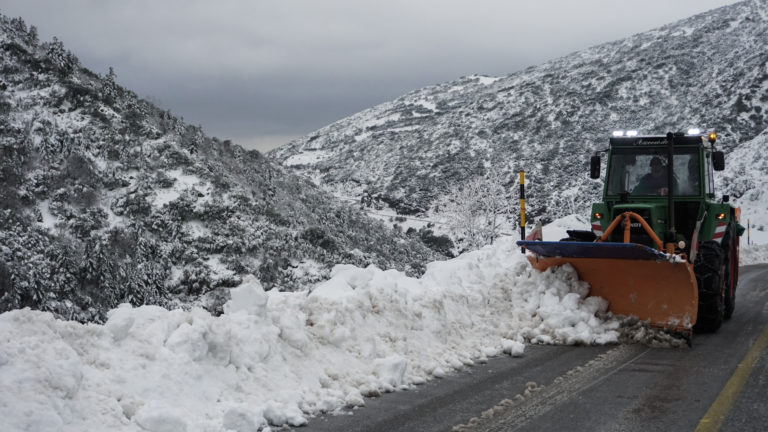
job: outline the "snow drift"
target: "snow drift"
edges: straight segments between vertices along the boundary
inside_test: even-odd
[[[449,261],[432,263],[419,280],[397,271],[341,265],[334,268],[332,278],[307,292],[266,292],[255,278],[247,278],[233,293],[223,315],[216,317],[203,310],[167,310],[154,306],[132,307],[125,305],[111,311],[105,325],[58,321],[51,314],[23,309],[0,314],[0,430],[67,431],[253,431],[283,424],[303,425],[312,414],[365,404],[363,397],[405,388],[500,354],[523,355],[524,343],[599,344],[617,342],[619,321],[595,318],[608,305],[601,299],[587,297],[588,287],[568,267],[540,274],[530,268],[512,239],[503,239],[496,244]]]

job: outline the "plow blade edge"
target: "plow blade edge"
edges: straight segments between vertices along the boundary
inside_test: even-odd
[[[609,310],[614,314],[631,316],[650,321],[652,325],[689,334],[696,321],[698,304],[698,290],[692,264],[680,259],[670,261],[669,256],[643,245],[628,243],[561,242],[522,241],[517,243],[533,253],[527,257],[534,268],[543,271],[550,267],[569,264],[575,268],[580,279],[590,283],[590,296],[599,296],[609,301]]]

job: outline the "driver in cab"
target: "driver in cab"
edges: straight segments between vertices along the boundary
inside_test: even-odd
[[[644,175],[632,191],[633,194],[650,195],[667,195],[668,191],[667,167],[660,158],[655,156],[650,160],[650,172]]]

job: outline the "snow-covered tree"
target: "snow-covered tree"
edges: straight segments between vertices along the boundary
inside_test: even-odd
[[[453,187],[450,193],[438,202],[436,209],[447,225],[449,231],[462,251],[475,250],[487,244],[492,244],[501,234],[503,227],[513,222],[515,212],[513,194],[510,188],[514,183],[507,181],[503,172],[496,170],[488,170],[486,177],[477,177],[461,185]]]

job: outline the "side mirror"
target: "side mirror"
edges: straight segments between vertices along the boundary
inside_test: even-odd
[[[723,171],[725,167],[724,154],[722,151],[714,151],[712,154],[712,158],[713,166],[715,171]]]
[[[590,178],[595,179],[599,179],[600,177],[600,167],[601,163],[600,156],[596,155],[595,155],[591,157],[590,162]]]

